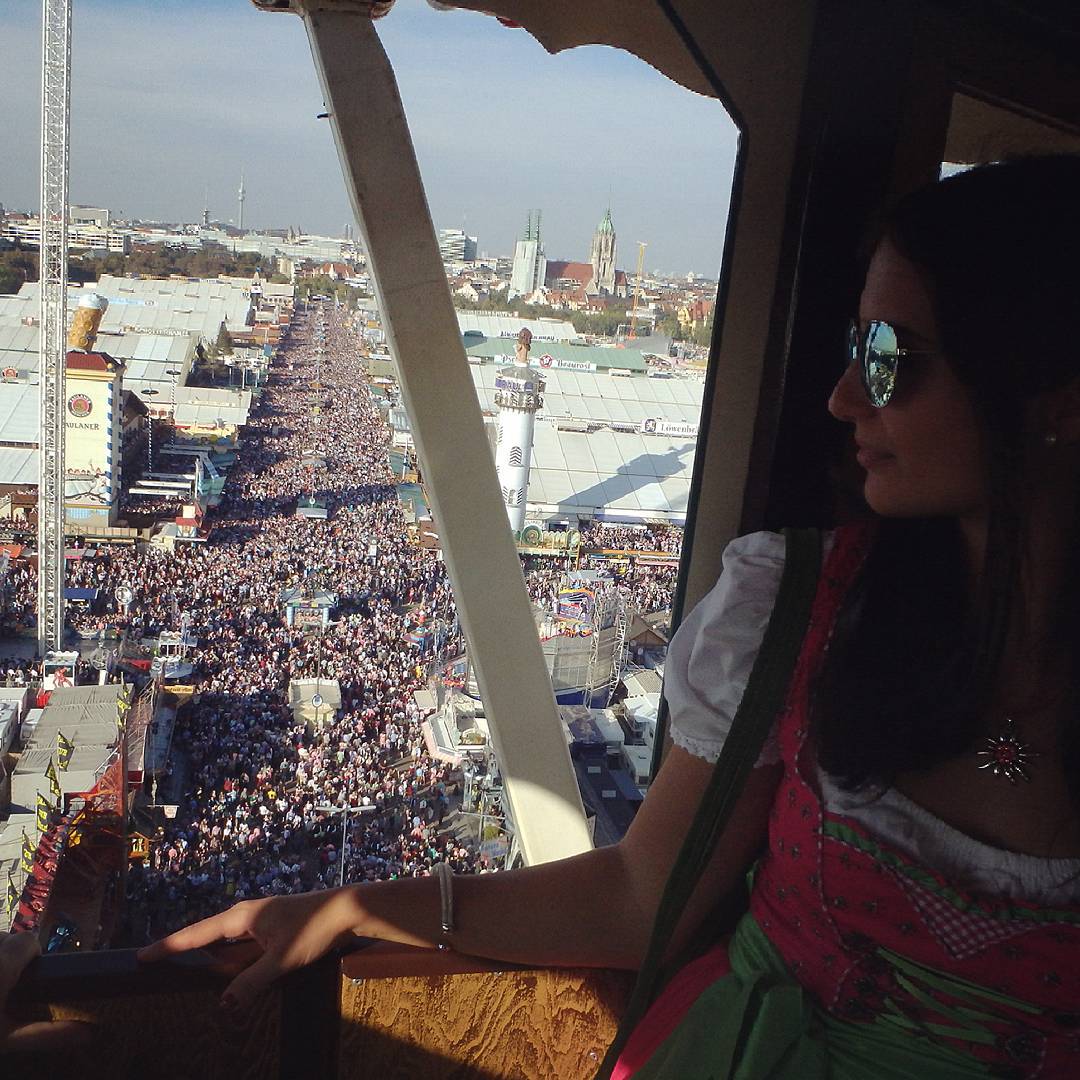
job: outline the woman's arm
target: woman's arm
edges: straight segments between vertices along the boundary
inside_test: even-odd
[[[622,842],[564,860],[504,873],[455,877],[455,948],[464,953],[526,964],[636,968],[642,959],[665,882],[713,769],[711,764],[675,746],[670,753]],[[142,951],[141,958],[149,961],[225,938],[252,937],[265,949],[262,958],[235,980],[224,997],[244,1004],[282,973],[312,961],[354,934],[425,947],[435,947],[441,938],[439,881],[432,877],[354,885],[319,893],[249,901],[176,933]],[[755,768],[673,942],[676,950],[725,892],[736,885],[765,840],[768,815],[781,767]]]

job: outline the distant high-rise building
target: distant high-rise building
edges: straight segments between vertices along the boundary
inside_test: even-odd
[[[541,218],[541,210],[535,210],[535,221],[531,210],[528,214],[525,236],[516,242],[510,284],[510,295],[528,295],[544,285],[546,274],[547,262],[542,243],[540,226]]]
[[[609,207],[604,218],[594,234],[590,257],[593,273],[588,291],[596,295],[611,296],[615,295],[616,261],[616,235],[611,218],[611,212]]]
[[[444,262],[476,261],[477,253],[477,237],[469,236],[461,229],[441,229],[438,238],[441,256]]]
[[[69,208],[69,222],[73,225],[92,225],[107,229],[111,221],[111,211],[106,208],[92,207],[72,204]]]
[[[238,229],[242,230],[244,226],[244,203],[246,196],[243,173],[241,173],[240,185],[238,192],[238,218],[237,225]]]

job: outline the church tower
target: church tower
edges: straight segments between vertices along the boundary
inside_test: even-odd
[[[541,211],[537,208],[534,221],[532,210],[528,214],[524,238],[516,242],[512,267],[509,293],[510,297],[521,295],[528,296],[545,284],[547,262],[541,239]]]
[[[591,262],[593,273],[588,292],[594,295],[611,296],[615,293],[616,247],[616,235],[611,218],[610,207],[594,234],[591,251]]]

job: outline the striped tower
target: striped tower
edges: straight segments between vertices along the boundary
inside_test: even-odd
[[[496,443],[496,464],[502,496],[512,530],[518,536],[524,526],[536,412],[543,404],[542,393],[545,387],[542,378],[528,365],[532,334],[524,328],[517,337],[514,366],[500,369],[495,380],[495,402],[499,409]]]

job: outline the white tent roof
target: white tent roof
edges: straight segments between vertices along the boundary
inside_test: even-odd
[[[39,430],[39,389],[37,383],[0,382],[0,442],[11,443],[37,443]]]
[[[174,412],[176,424],[187,425],[214,426],[219,419],[230,425],[241,426],[247,423],[248,409],[241,403],[234,401],[233,403],[203,404],[176,404]]]
[[[246,410],[250,409],[252,397],[251,391],[239,391],[221,387],[181,386],[176,389],[176,404],[211,405],[238,407]]]
[[[539,512],[606,517],[615,520],[665,519],[683,523],[688,505],[696,445],[690,440],[608,431],[585,433],[559,431],[553,424],[541,422],[536,425],[527,503]]]
[[[542,373],[546,386],[543,396],[544,404],[538,415],[542,417],[585,420],[603,424],[630,424],[637,426],[647,419],[697,425],[700,420],[704,383],[694,379],[661,379],[642,376],[622,377],[596,372],[580,372],[552,369]],[[482,410],[487,413],[497,412],[494,401],[495,381],[500,369],[494,365],[470,365],[470,371]]]
[[[497,313],[458,310],[457,316],[460,329],[463,335],[470,332],[477,332],[487,338],[508,337],[509,354],[513,354],[513,342],[522,328],[527,328],[537,341],[549,340],[558,341],[581,341],[581,336],[570,321],[551,319],[532,320],[519,318],[510,313]]]
[[[29,448],[0,447],[0,485],[37,486],[39,479],[38,450]]]
[[[197,334],[161,335],[129,332],[125,333],[99,333],[95,347],[125,364],[125,377],[131,377],[133,370],[142,372],[150,369],[137,367],[141,363],[164,368],[175,368],[186,373],[190,368],[198,338]],[[29,326],[18,323],[0,324],[0,368],[13,367],[24,377],[35,375],[39,370],[40,331],[38,326]],[[69,307],[69,322],[73,310]]]

